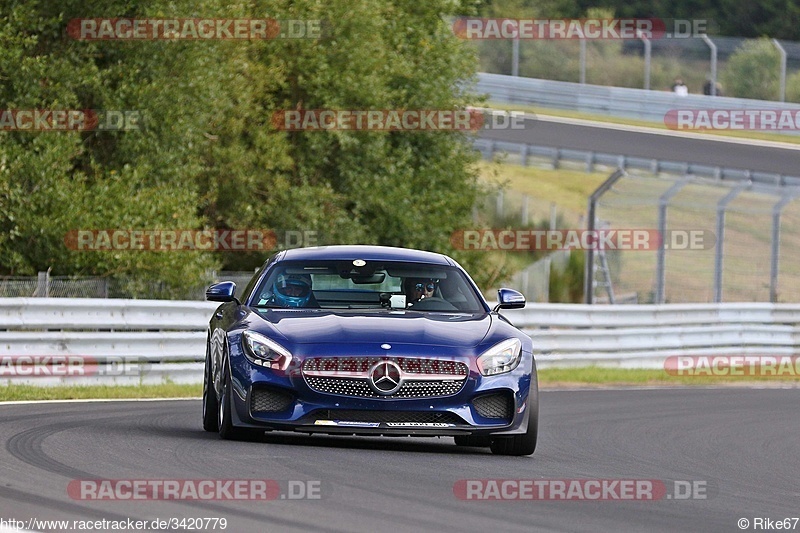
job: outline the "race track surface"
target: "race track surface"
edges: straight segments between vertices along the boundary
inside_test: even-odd
[[[546,391],[541,394],[541,428],[536,455],[520,458],[492,456],[487,449],[456,447],[451,439],[366,438],[267,434],[261,442],[226,442],[200,429],[200,401],[49,403],[0,406],[0,518],[31,519],[108,520],[190,517],[226,517],[229,531],[453,531],[738,531],[737,519],[797,517],[800,511],[800,389],[662,389],[606,391]],[[284,486],[291,480],[320,480],[320,499],[255,501],[89,501],[71,498],[66,489],[73,479],[272,479]],[[479,501],[458,499],[452,490],[458,479],[660,479],[672,488],[674,480],[697,481],[706,485],[707,499],[640,501]]]
[[[795,176],[800,176],[800,152],[794,149],[726,142],[724,137],[719,140],[700,139],[677,132],[666,135],[645,133],[637,131],[626,131],[617,126],[591,126],[562,122],[558,119],[548,120],[525,120],[525,129],[510,130],[481,130],[481,138],[544,146],[588,151],[670,161],[682,162]]]

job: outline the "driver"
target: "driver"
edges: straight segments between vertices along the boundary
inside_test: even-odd
[[[408,287],[409,291],[407,295],[408,297],[409,303],[414,303],[426,298],[430,298],[434,296],[438,285],[438,280],[419,278],[408,278]]]
[[[307,307],[312,297],[312,283],[311,276],[306,274],[288,274],[284,273],[279,275],[273,285],[273,299],[275,303],[283,307]]]

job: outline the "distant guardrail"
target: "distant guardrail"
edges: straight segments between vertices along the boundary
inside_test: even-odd
[[[142,300],[2,298],[0,302],[0,382],[23,382],[42,385],[95,383],[116,384],[175,382],[180,383],[201,383],[202,377],[207,323],[216,304],[207,302]],[[614,305],[552,304],[528,304],[524,310],[503,311],[505,316],[533,338],[539,368],[592,365],[649,368],[661,368],[666,357],[692,355],[800,355],[800,304],[725,303],[716,304]],[[48,356],[68,357],[77,362],[90,362],[90,371],[75,375],[12,375],[10,362]]]
[[[476,91],[490,95],[489,100],[496,103],[521,104],[657,122],[663,123],[668,111],[678,109],[720,109],[733,110],[774,109],[800,110],[800,104],[691,94],[683,96],[667,91],[661,91],[603,86],[485,73],[479,73]],[[799,135],[799,131],[783,132]]]
[[[476,138],[473,142],[474,148],[481,152],[483,158],[489,160],[498,154],[509,154],[508,162],[526,166],[537,159],[547,162],[557,169],[563,162],[568,162],[583,165],[586,172],[594,172],[596,167],[619,168],[626,170],[633,169],[648,172],[657,175],[661,173],[683,176],[689,175],[723,181],[748,181],[776,187],[800,186],[800,177],[780,174],[696,164],[692,163],[633,157],[623,155],[543,146],[481,138]]]

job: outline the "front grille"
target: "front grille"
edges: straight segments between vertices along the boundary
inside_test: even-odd
[[[348,378],[307,377],[306,379],[310,387],[318,392],[347,396],[394,399],[423,398],[441,397],[453,395],[459,392],[463,385],[463,380],[457,381],[410,381],[403,383],[398,391],[391,395],[379,394],[371,389],[366,379]]]
[[[382,361],[392,361],[398,364],[403,372],[414,375],[425,374],[468,376],[468,369],[466,364],[457,361],[422,358],[394,357],[338,357],[320,358],[307,358],[302,365],[303,372],[348,373],[361,373],[366,374],[372,366]]]
[[[280,412],[289,408],[295,401],[294,395],[289,392],[274,388],[258,387],[254,387],[251,392],[251,412]]]
[[[512,418],[514,410],[514,404],[513,399],[510,393],[495,393],[477,397],[472,401],[473,405],[480,416],[487,418],[510,420]]]
[[[455,414],[448,412],[440,412],[392,411],[357,410],[326,409],[314,411],[311,415],[311,420],[329,420],[371,423],[418,423],[422,424],[443,423],[459,425],[466,425],[465,421]]]
[[[309,387],[316,392],[353,397],[391,399],[432,398],[456,395],[463,387],[469,372],[468,367],[465,363],[449,360],[398,357],[394,358],[382,357],[332,357],[330,358],[310,358],[305,360],[302,366],[303,375]],[[379,393],[370,383],[370,369],[384,361],[394,362],[399,368],[402,382],[398,390],[389,395]]]

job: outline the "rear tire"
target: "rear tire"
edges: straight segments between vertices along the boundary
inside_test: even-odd
[[[532,381],[527,402],[528,423],[526,433],[509,437],[499,437],[492,440],[490,448],[493,454],[511,456],[523,456],[533,454],[536,448],[538,433],[538,382],[535,365],[532,374]]]
[[[491,443],[491,437],[485,436],[462,435],[453,437],[457,446],[468,447],[490,447]]]

